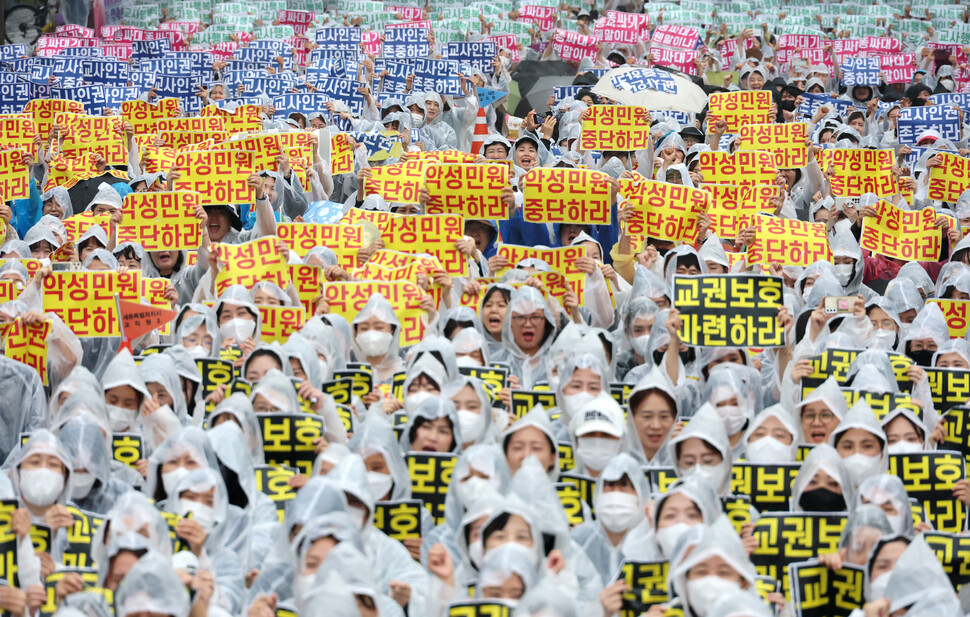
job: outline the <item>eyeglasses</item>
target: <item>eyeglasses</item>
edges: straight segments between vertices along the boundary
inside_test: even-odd
[[[821,413],[809,412],[803,414],[802,418],[810,423],[814,423],[817,418],[823,423],[827,423],[833,420],[836,417],[830,412],[826,411]]]
[[[545,319],[544,314],[522,315],[517,315],[513,314],[511,318],[512,322],[518,325],[522,325],[527,322],[532,325],[540,325]]]

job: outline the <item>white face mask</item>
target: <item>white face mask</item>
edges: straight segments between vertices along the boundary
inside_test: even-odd
[[[689,530],[691,526],[682,522],[657,530],[655,536],[664,556],[669,559],[672,557],[678,541],[685,532]]]
[[[721,470],[723,463],[713,466],[707,466],[698,464],[684,470],[682,477],[695,476],[705,478],[714,490],[718,492],[721,475]]]
[[[694,613],[702,617],[706,615],[711,607],[717,600],[728,592],[739,588],[739,584],[711,574],[697,579],[687,581],[687,594],[690,606]]]
[[[81,499],[87,496],[90,492],[96,479],[94,475],[88,472],[79,473],[75,472],[72,477],[72,499]]]
[[[368,512],[361,508],[353,506],[347,506],[347,512],[352,520],[360,521],[360,529],[363,529],[367,522]]]
[[[423,125],[424,121],[424,115],[417,113],[411,113],[412,127],[417,128]]]
[[[856,453],[842,459],[848,469],[853,486],[857,487],[866,479],[879,473],[881,465],[881,458],[858,453]]]
[[[356,341],[362,352],[367,357],[379,357],[385,355],[389,350],[392,339],[392,334],[387,332],[382,332],[374,330],[369,330],[357,335]]]
[[[256,328],[256,321],[251,319],[233,318],[219,326],[220,333],[224,339],[233,338],[236,345],[240,345],[244,341],[252,337]]]
[[[872,349],[891,350],[896,339],[896,332],[892,330],[879,329],[872,331],[868,347],[868,348]]]
[[[457,487],[458,495],[465,507],[475,498],[490,488],[497,488],[491,479],[487,479],[476,476],[471,476],[460,482]]]
[[[137,411],[113,405],[106,405],[108,415],[111,426],[112,432],[123,432],[130,428],[135,423],[135,419],[137,415]]]
[[[469,559],[476,568],[481,568],[484,562],[483,549],[483,545],[480,538],[470,545],[468,551]]]
[[[891,576],[893,570],[890,570],[881,574],[871,581],[870,582],[870,593],[868,598],[870,602],[886,597],[886,593],[890,576]]]
[[[727,405],[725,406],[716,407],[716,411],[722,420],[729,436],[736,434],[742,430],[747,419],[746,413],[740,406],[734,405]]]
[[[571,418],[575,414],[586,404],[591,401],[594,400],[595,396],[587,391],[583,391],[577,394],[564,395],[561,411],[567,418]]]
[[[462,440],[466,443],[477,441],[481,436],[483,426],[482,415],[468,410],[460,409],[457,412],[459,428]]]
[[[460,355],[456,357],[456,363],[458,367],[483,367],[482,363],[478,359],[471,356],[464,355]]]
[[[619,453],[620,445],[620,440],[616,439],[596,437],[579,437],[577,450],[584,464],[589,468],[597,471],[603,469],[606,465],[615,455]]]
[[[601,493],[595,503],[595,516],[606,528],[615,533],[627,530],[633,527],[639,519],[642,512],[637,495],[620,491],[610,491],[612,492]]]
[[[919,443],[904,441],[900,441],[887,446],[887,450],[889,454],[901,454],[918,452],[923,451],[923,446]]]
[[[318,365],[320,373],[321,378],[326,378],[328,374],[329,368],[328,362],[326,360],[318,358]]]
[[[810,297],[812,287],[808,285],[808,287],[803,288],[802,297],[803,302],[807,303],[808,301],[809,295]]]
[[[64,488],[64,475],[46,468],[20,470],[20,490],[24,499],[32,505],[37,506],[48,506],[53,504]]]
[[[427,391],[419,391],[405,396],[405,408],[409,411],[415,411],[424,401],[433,396],[433,394]]]
[[[377,472],[367,472],[367,476],[368,486],[372,496],[375,501],[380,501],[390,492],[393,485],[393,478],[388,474]]]
[[[193,358],[203,358],[208,357],[210,351],[201,345],[196,345],[194,346],[185,348],[188,355]]]
[[[649,338],[650,338],[649,333],[641,336],[631,338],[630,340],[633,351],[639,356],[644,358],[648,358]]]
[[[166,494],[170,496],[174,494],[178,484],[190,471],[184,467],[179,467],[171,471],[162,474],[162,483]]]
[[[293,597],[297,600],[301,598],[308,592],[312,590],[316,575],[314,574],[298,575],[293,582]]]
[[[850,283],[853,272],[853,264],[838,264],[834,266],[836,278],[840,284],[844,287]]]
[[[211,532],[215,524],[215,513],[214,508],[202,503],[185,499],[180,499],[176,513],[183,518],[191,514],[191,518],[200,524],[200,525],[207,535]]]
[[[762,464],[768,464],[787,463],[792,462],[792,446],[784,443],[770,436],[764,436],[757,440],[747,444],[745,457],[748,462]]]
[[[886,515],[895,533],[902,533],[906,531],[904,527],[905,523],[904,513],[897,512],[897,514],[891,515]]]

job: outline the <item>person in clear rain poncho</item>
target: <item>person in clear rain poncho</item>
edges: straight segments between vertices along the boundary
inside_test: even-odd
[[[115,612],[118,617],[188,617],[192,602],[181,578],[168,559],[156,552],[150,551],[141,557],[130,569],[115,593]],[[204,600],[204,593],[197,592],[196,602]]]
[[[544,354],[553,343],[557,329],[557,319],[540,292],[534,288],[526,286],[513,291],[503,320],[502,341],[504,352],[495,353],[492,361],[508,363],[512,368],[512,373],[519,376],[522,388],[528,389],[545,374]]]
[[[71,458],[73,477],[71,500],[83,510],[103,515],[111,508],[122,493],[132,490],[133,487],[112,476],[110,444],[106,439],[101,426],[88,416],[78,416],[66,422],[58,433],[58,438]]]
[[[888,454],[886,448],[886,437],[874,412],[864,400],[860,399],[849,411],[830,436],[829,442],[839,453],[845,461],[853,487],[857,489],[864,480],[884,472],[888,469]]]
[[[728,495],[731,476],[731,466],[733,462],[730,445],[722,420],[710,404],[704,404],[673,439],[669,441],[667,446],[669,458],[680,477],[698,475],[708,479],[719,495]]]
[[[844,460],[835,449],[826,444],[819,444],[813,448],[802,464],[792,488],[791,510],[795,512],[835,512],[850,511],[854,505],[855,490],[851,480],[851,476]]]
[[[353,338],[352,342],[354,354],[359,361],[368,363],[373,367],[375,384],[382,383],[389,383],[392,375],[402,369],[403,363],[399,355],[399,340],[401,325],[389,302],[379,294],[374,294],[352,321]]]

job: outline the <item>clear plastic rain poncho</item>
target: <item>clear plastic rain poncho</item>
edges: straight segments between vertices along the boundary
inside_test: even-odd
[[[449,383],[443,390],[443,395],[455,401],[455,397],[464,396],[463,391],[469,387],[478,403],[478,411],[462,408],[456,403],[458,422],[464,445],[469,445],[494,442],[498,428],[493,419],[492,403],[481,381],[473,377],[461,376],[460,378]]]
[[[152,354],[142,360],[138,367],[139,374],[148,388],[148,383],[155,383],[161,385],[174,402],[172,410],[177,418],[179,424],[187,424],[189,420],[188,410],[175,361],[171,356],[164,354]]]
[[[872,546],[877,539],[885,535],[894,533],[891,523],[883,512],[878,506],[867,504],[858,504],[847,519],[839,540],[838,547],[840,551],[844,551],[843,557],[847,563],[864,566],[868,560]]]
[[[924,410],[917,406],[917,411],[906,406],[893,408],[883,416],[880,422],[880,426],[887,435],[887,444],[889,437],[889,425],[898,418],[902,417],[910,424],[916,434],[916,442],[900,440],[886,446],[887,454],[905,453],[931,449],[930,437],[931,433],[926,425]]]
[[[557,320],[552,310],[538,290],[528,285],[515,290],[510,299],[503,324],[502,343],[505,353],[497,353],[492,361],[509,363],[512,374],[519,375],[523,390],[530,388],[545,375],[544,356],[554,342],[557,330]],[[540,311],[544,314],[543,330],[537,330],[536,335],[541,337],[540,346],[530,355],[526,354],[514,340],[512,324],[513,316],[528,316]]]
[[[919,311],[924,305],[924,300],[916,286],[910,279],[898,277],[887,286],[885,297],[890,303],[895,312],[900,315],[909,311]]]
[[[742,579],[742,589],[754,590],[756,575],[754,567],[748,558],[740,538],[727,516],[720,516],[710,525],[697,526],[700,531],[690,539],[693,543],[690,551],[679,550],[671,560],[668,578],[668,589],[682,600],[685,617],[694,617],[698,614],[691,605],[709,601],[708,598],[693,597],[704,591],[711,591],[713,581],[705,580],[718,577],[709,576],[697,579],[694,586],[688,579],[690,570],[710,557],[717,556],[724,560]]]
[[[96,398],[103,399],[104,393],[99,380],[86,368],[79,366],[74,369],[62,382],[52,389],[49,399],[47,421],[51,421],[57,413],[60,407],[70,395],[85,387],[89,388],[96,393]],[[107,421],[107,416],[105,411],[105,430],[110,433],[110,427]]]
[[[817,403],[821,403],[841,421],[848,412],[848,405],[837,380],[833,377],[828,377],[822,384],[812,391],[802,400],[794,405],[796,417],[799,427],[798,442],[803,443],[810,443],[810,435],[803,435],[803,426],[801,420],[801,416],[807,406]]]
[[[194,357],[181,345],[174,345],[164,350],[162,354],[170,357],[174,360],[176,369],[185,390],[183,395],[186,400],[190,421],[193,426],[202,426],[204,417],[204,405],[201,373]]]
[[[899,558],[892,570],[885,593],[890,601],[890,615],[906,608],[908,616],[917,605],[935,605],[936,609],[932,612],[924,612],[923,615],[934,615],[940,617],[958,617],[962,612],[951,583],[940,563],[922,535],[918,535],[912,540]]]
[[[884,515],[892,527],[887,533],[897,533],[914,536],[914,523],[908,495],[901,478],[885,473],[869,477],[859,486],[857,494],[858,503],[857,508],[863,504],[871,504],[883,509]],[[889,515],[887,504],[897,512]]]
[[[138,406],[133,409],[126,408],[114,405],[109,405],[108,414],[113,432],[123,432],[127,430],[137,430],[144,420],[139,411],[145,400],[151,398],[130,351],[123,348],[108,365],[101,380],[101,384],[106,396],[112,388],[127,386],[134,390],[138,399]]]
[[[842,497],[850,514],[855,501],[855,490],[850,479],[850,473],[844,461],[835,449],[826,444],[820,444],[813,447],[803,462],[792,488],[791,508],[793,512],[806,512],[801,502],[808,486],[820,470],[824,472],[840,485]]]
[[[877,456],[869,456],[860,452],[856,452],[845,458],[845,464],[849,471],[853,486],[857,489],[862,482],[868,478],[885,472],[888,468],[888,454],[886,448],[886,437],[874,412],[866,402],[860,398],[852,407],[829,437],[829,444],[838,450],[841,441],[849,430],[860,429],[876,437],[879,443],[879,452]]]
[[[314,576],[322,564],[317,565],[317,570],[312,570],[312,565],[308,563],[309,554],[317,540],[329,537],[338,543],[349,542],[358,550],[363,551],[363,543],[356,522],[341,510],[326,513],[313,518],[288,545],[293,559],[292,578],[287,579],[288,587],[292,587],[292,592],[278,591],[281,599],[291,597],[296,601],[307,593],[312,587]]]
[[[149,468],[144,493],[158,502],[167,498],[180,479],[197,467],[206,467],[219,470],[218,461],[213,450],[207,434],[201,429],[196,427],[186,427],[170,437],[153,452],[149,459]],[[163,467],[165,463],[179,463],[176,467],[165,473]],[[191,465],[191,469],[185,465]]]
[[[332,379],[334,371],[345,369],[346,358],[342,347],[337,341],[336,329],[319,319],[310,319],[299,332],[314,346],[317,357],[318,366],[321,379],[325,382]]]
[[[677,471],[678,476],[683,477],[697,473],[708,478],[719,495],[727,495],[730,485],[732,460],[731,447],[721,418],[710,404],[704,404],[674,438],[670,440],[667,446],[669,459]],[[709,467],[697,464],[689,468],[681,467],[679,457],[680,447],[686,440],[696,438],[703,441],[719,453],[723,459],[717,465]]]
[[[741,442],[745,448],[745,457],[748,462],[766,464],[789,463],[794,462],[795,454],[799,445],[798,438],[800,431],[799,425],[789,412],[781,404],[776,404],[769,407],[760,412],[748,425]],[[752,442],[752,436],[770,417],[779,421],[791,437],[790,443],[786,444],[769,433]],[[760,444],[764,440],[770,440]]]
[[[209,418],[209,427],[213,426],[220,422],[220,418],[230,417],[242,430],[253,465],[260,465],[264,463],[264,455],[261,428],[250,401],[244,393],[236,392],[216,406]]]
[[[559,454],[553,429],[547,413],[540,405],[537,405],[511,425],[503,434],[501,438],[502,449],[508,461],[508,449],[512,435],[522,429],[532,427],[541,431],[548,440],[553,454],[553,461],[546,474],[555,482],[559,474]]]
[[[207,431],[215,454],[220,464],[219,469],[222,475],[230,504],[244,510],[251,520],[250,539],[250,549],[253,564],[260,564],[273,543],[273,536],[279,526],[279,521],[276,506],[269,497],[257,489],[255,481],[255,473],[253,461],[249,454],[244,433],[235,422],[225,422]]]
[[[111,541],[127,533],[134,533],[146,537],[152,549],[166,556],[172,556],[172,544],[168,524],[149,498],[139,491],[129,491],[120,495],[105,515],[91,542],[91,552],[92,562],[100,564],[105,563],[104,555]]]
[[[532,562],[530,550],[520,544],[510,542],[498,547],[489,553],[480,572],[478,582],[475,588],[475,598],[495,597],[485,595],[487,589],[501,587],[506,580],[513,576],[518,576],[523,586],[524,591],[528,591],[535,584],[539,577],[535,564]]]
[[[51,330],[46,339],[47,347],[47,367],[50,386],[56,388],[59,383],[68,376],[75,367],[79,366],[82,358],[83,350],[79,339],[73,332],[55,313],[48,312],[43,314],[44,319],[50,322]],[[14,300],[0,304],[0,311],[14,319],[22,317],[32,310],[27,304],[18,300]],[[15,264],[22,265],[18,262],[7,262]]]
[[[937,347],[941,347],[950,338],[946,320],[939,305],[934,303],[929,303],[924,306],[910,325],[902,338],[902,342],[907,343],[911,341],[930,339],[935,343]]]
[[[223,344],[229,339],[233,339],[233,344],[238,346],[247,338],[251,338],[255,341],[259,341],[261,336],[261,326],[262,320],[260,312],[252,300],[252,296],[247,288],[241,285],[232,285],[223,291],[216,302],[213,308],[217,321]],[[236,317],[224,322],[219,318],[224,305],[246,308],[255,321],[255,328],[251,331],[249,325],[241,322],[246,321]]]
[[[271,369],[254,385],[249,397],[250,401],[256,406],[258,396],[263,398],[276,412],[287,413],[300,413],[301,407],[298,395],[290,378],[275,369]]]
[[[241,609],[245,597],[244,574],[259,564],[250,560],[250,540],[251,526],[249,518],[243,510],[229,504],[223,479],[218,469],[202,468],[193,470],[179,481],[173,495],[166,501],[165,510],[183,517],[189,515],[199,523],[207,535],[203,552],[200,558],[200,565],[212,571],[217,587],[214,597],[224,609],[233,613]],[[189,500],[182,495],[187,491],[197,494],[213,491],[213,504],[211,508],[199,502]],[[203,565],[211,564],[210,568]]]
[[[636,355],[643,359],[643,364],[648,366],[652,364],[649,352],[650,326],[655,322],[656,317],[660,310],[656,303],[648,297],[631,297],[622,311],[623,345],[617,357],[616,377],[628,383],[639,373],[631,374],[640,364],[636,360]],[[643,334],[637,336],[634,331],[637,320],[647,320],[647,328]]]
[[[401,434],[400,442],[402,451],[409,452],[416,436],[416,432],[420,424],[433,421],[439,418],[445,418],[450,421],[452,433],[452,444],[446,451],[460,454],[462,449],[462,438],[456,410],[451,400],[442,396],[432,396],[423,400],[416,408],[409,412],[409,418],[405,429]]]
[[[345,493],[353,496],[363,504],[367,509],[362,518],[358,508],[348,506],[346,510],[353,520],[361,520],[361,534],[364,541],[365,554],[374,566],[374,572],[380,582],[380,592],[389,593],[391,580],[404,582],[411,586],[412,593],[408,608],[416,614],[425,614],[426,597],[428,581],[428,572],[414,561],[402,543],[389,537],[371,524],[374,511],[374,503],[367,480],[366,469],[363,461],[359,456],[352,454],[345,457],[326,477],[338,485]]]
[[[492,491],[496,494],[503,495],[507,492],[510,479],[510,474],[507,463],[500,449],[493,445],[473,445],[460,455],[452,472],[452,481],[445,499],[445,521],[431,534],[447,546],[453,554],[457,554],[457,544],[462,544],[467,558],[467,547],[457,537],[461,522],[472,505],[484,491]],[[430,539],[421,546],[426,553],[425,544],[429,549],[433,544]],[[473,471],[488,477],[484,478],[472,474]]]
[[[450,340],[441,336],[428,335],[419,343],[408,350],[407,370],[410,374],[410,369],[427,356],[429,360],[432,359],[440,365],[445,375],[445,379],[450,381],[459,377],[457,362],[454,349]]]
[[[485,334],[474,328],[464,328],[455,335],[452,340],[452,346],[454,350],[458,366],[488,366],[490,362],[489,345]],[[481,355],[481,362],[473,355],[477,352]]]
[[[311,590],[304,595],[296,605],[301,615],[312,615],[341,617],[359,614],[355,596],[365,595],[372,599],[378,615],[392,617],[403,617],[402,608],[391,599],[373,574],[375,563],[373,559],[349,542],[341,542],[331,550],[326,559],[316,572]],[[337,599],[342,593],[341,589],[352,593],[349,600]],[[326,611],[317,612],[317,607],[326,607]],[[409,612],[415,608],[409,602]],[[415,594],[412,589],[412,602]]]
[[[380,501],[389,493],[387,500],[411,499],[411,482],[404,456],[392,427],[387,420],[368,413],[367,418],[360,424],[347,446],[352,451],[365,460],[376,455],[380,455],[388,468],[390,483],[384,478],[376,478],[373,472],[368,472],[368,482],[374,501]],[[385,489],[385,483],[389,488]]]
[[[563,594],[560,586],[550,580],[542,579],[522,597],[517,606],[515,614],[518,617],[578,617],[579,613],[575,602],[567,594]]]
[[[737,589],[731,589],[721,595],[707,610],[707,617],[771,617],[773,613],[770,606],[752,589],[743,590]]]
[[[289,361],[289,357],[277,340],[270,343],[259,341],[253,350],[243,361],[241,369],[241,374],[243,378],[254,383],[260,381],[249,376],[249,366],[257,359],[261,357],[269,357],[277,366],[271,370],[278,370],[288,377],[293,375],[292,367]]]
[[[186,317],[178,327],[175,340],[183,345],[193,358],[216,358],[221,348],[222,339],[215,316],[208,314],[199,314]],[[204,332],[211,338],[211,343],[206,346],[196,333],[199,328],[204,328]],[[192,345],[188,340],[192,338]]]
[[[559,423],[568,426],[573,416],[577,414],[584,405],[594,399],[599,392],[609,392],[609,373],[601,358],[594,354],[586,353],[576,353],[566,358],[565,363],[559,367],[558,384],[555,389],[557,402],[560,413]],[[594,374],[594,380],[598,377],[599,385],[594,392],[584,389],[578,393],[567,395],[565,390],[572,380],[575,372],[586,369]]]
[[[311,384],[315,387],[319,388],[324,381],[321,373],[316,351],[312,343],[307,339],[298,333],[293,333],[283,345],[282,350],[290,359],[298,362],[304,373]]]
[[[743,431],[751,422],[760,408],[760,374],[748,367],[732,363],[724,363],[717,365],[709,374],[702,395],[702,400],[712,405],[721,418],[728,436],[733,436]],[[734,447],[734,459],[743,451],[743,442]],[[754,372],[754,378],[759,381],[751,383],[749,371]]]
[[[399,344],[401,328],[400,322],[389,302],[380,294],[373,294],[352,322],[352,347],[355,357],[361,362],[369,362],[367,354],[363,351],[359,340],[361,335],[358,331],[358,325],[374,316],[381,322],[391,325],[391,335],[385,349],[382,342],[375,340],[376,344],[368,341],[367,346],[369,351],[380,351],[378,355],[370,356],[371,360],[381,358],[376,362],[370,362],[374,373],[374,384],[389,383],[395,373],[399,372],[403,364],[399,354]]]
[[[100,425],[90,417],[83,415],[74,418],[65,423],[58,434],[60,442],[71,458],[74,477],[71,500],[83,510],[103,515],[110,509],[122,493],[132,490],[131,486],[112,476],[110,446],[103,433]]]
[[[679,541],[692,526],[682,521],[669,525],[660,526],[664,516],[664,505],[673,495],[681,495],[690,500],[701,516],[701,524],[710,525],[722,514],[719,499],[710,482],[705,478],[697,475],[679,479],[669,486],[667,492],[657,496],[653,504],[651,524],[654,533],[650,543],[655,551],[655,559],[664,558],[670,560],[675,554]]]
[[[138,613],[151,613],[176,617],[188,617],[190,609],[190,600],[188,592],[168,559],[157,552],[149,551],[138,560],[122,581],[115,593],[115,612],[118,617],[125,617]]]
[[[22,502],[26,501],[36,506],[48,506],[54,504],[64,504],[71,498],[73,469],[70,455],[56,435],[45,429],[39,429],[34,431],[13,460],[10,480],[12,487]],[[27,458],[38,453],[57,457],[65,467],[63,478],[59,481],[53,476],[53,472],[47,469],[31,470],[20,470],[21,465]],[[36,477],[30,478],[24,477],[27,473]],[[59,485],[61,490],[55,492],[53,489]],[[40,474],[34,473],[37,471],[49,472]]]
[[[20,434],[32,432],[43,424],[46,413],[46,400],[42,383],[36,371],[27,365],[3,356],[0,360],[0,383],[4,384],[4,395],[0,401],[0,416],[4,419],[3,430],[0,434],[0,454],[4,459],[20,444]]]
[[[887,392],[897,393],[899,388],[891,362],[887,354],[880,350],[867,350],[858,354],[849,367],[846,378],[847,385],[855,390],[883,393]]]
[[[638,462],[629,454],[621,453],[610,461],[596,480],[593,497],[593,504],[597,515],[595,520],[587,521],[574,528],[570,533],[573,541],[581,547],[595,567],[604,586],[609,584],[624,560],[649,560],[652,556],[650,539],[654,536],[650,524],[644,515],[644,510],[650,499],[649,487]],[[604,493],[605,482],[620,481],[624,476],[630,480],[635,490],[633,494],[614,490]],[[614,546],[606,531],[625,534],[620,544]]]
[[[630,452],[643,464],[650,466],[660,466],[670,464],[666,446],[675,425],[679,412],[679,403],[676,391],[664,372],[655,366],[635,384],[628,396],[627,431],[630,436]],[[652,457],[647,455],[647,447],[644,443],[644,438],[648,437],[651,426],[647,426],[648,435],[640,435],[636,420],[641,404],[650,393],[655,393],[665,398],[666,403],[672,403],[672,419],[674,420],[661,441],[655,444],[649,444],[655,451]],[[661,409],[650,409],[656,417]],[[645,408],[641,413],[647,412]]]

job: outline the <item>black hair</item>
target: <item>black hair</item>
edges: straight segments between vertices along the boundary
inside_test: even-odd
[[[446,323],[443,333],[446,338],[451,339],[456,330],[459,329],[474,328],[474,322],[468,321],[462,321],[451,319],[449,319]]]
[[[251,353],[246,362],[247,366],[256,358],[263,356],[270,357],[278,363],[280,364],[279,370],[284,370],[280,356],[274,351],[270,349],[257,349]],[[244,374],[242,378],[246,378]]]
[[[599,100],[598,96],[592,92],[589,88],[582,88],[575,96],[575,100],[580,101],[587,96],[591,97],[593,104],[598,104]]]
[[[636,410],[640,403],[651,393],[661,395],[670,406],[676,418],[678,411],[678,406],[675,400],[665,391],[659,388],[649,388],[638,392],[629,399],[628,403],[629,409],[629,413],[635,415]]]
[[[409,442],[413,444],[417,429],[424,425],[433,421],[423,416],[419,416],[414,419],[413,423],[408,432],[408,436]],[[447,421],[451,430],[451,442],[447,450],[449,452],[453,452],[457,445],[455,438],[454,427],[450,417],[443,416]]]
[[[488,302],[488,301],[493,294],[497,292],[502,295],[506,303],[509,303],[511,298],[511,294],[509,290],[503,287],[493,286],[487,290],[482,300],[482,305]]]
[[[611,52],[607,57],[608,61],[616,63],[618,65],[622,65],[626,64],[626,58],[621,54],[617,52]]]
[[[128,245],[121,250],[114,253],[115,258],[122,258],[136,260],[141,261],[141,258],[137,254],[133,246]]]

